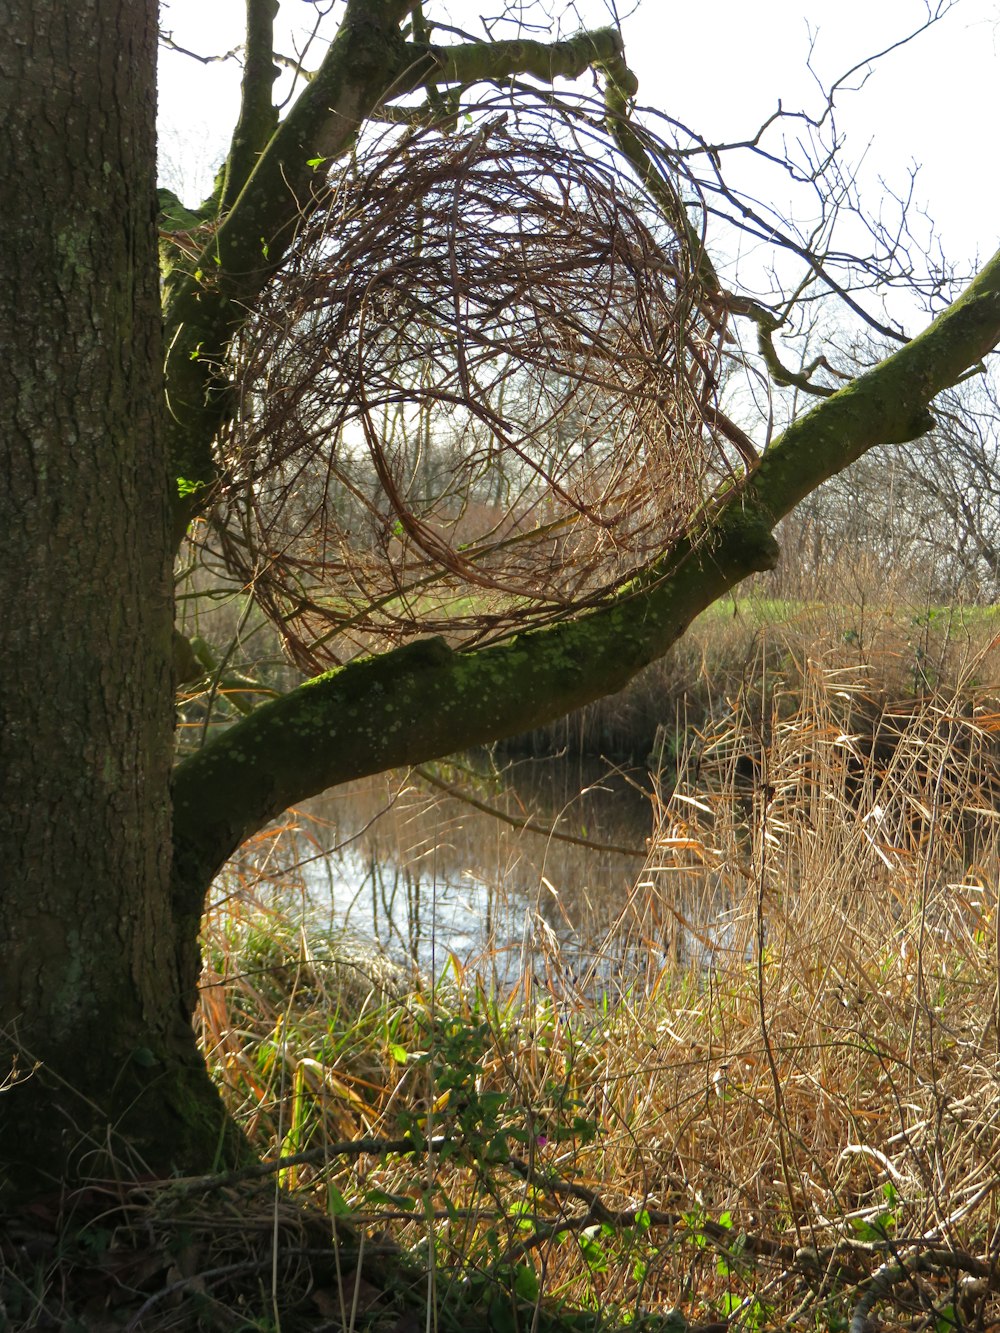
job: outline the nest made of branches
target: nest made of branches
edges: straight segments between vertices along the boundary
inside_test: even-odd
[[[673,547],[708,488],[730,464],[708,425],[722,372],[725,327],[699,313],[688,260],[620,161],[511,117],[492,117],[450,133],[428,127],[374,136],[304,217],[297,243],[236,345],[239,410],[222,444],[225,481],[211,530],[231,573],[252,589],[299,667],[315,671],[418,633],[445,634],[452,644],[484,643],[527,623],[544,623],[595,602]]]

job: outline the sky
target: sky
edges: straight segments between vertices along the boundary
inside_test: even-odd
[[[925,20],[925,0],[766,0],[754,5],[742,0],[640,0],[577,0],[565,19],[565,31],[608,21],[609,6],[618,5],[629,63],[640,79],[639,103],[658,107],[713,141],[745,139],[777,106],[818,112],[823,102],[806,61],[827,82],[861,59],[906,35]],[[1000,0],[958,0],[942,21],[881,61],[865,82],[859,73],[836,98],[837,123],[851,161],[859,162],[864,201],[877,214],[889,191],[906,191],[911,167],[919,166],[913,202],[933,219],[947,257],[962,269],[997,249],[1000,217],[1000,184],[993,131],[1000,55]],[[206,194],[236,113],[240,72],[237,61],[205,65],[170,51],[160,53],[161,173],[168,183],[183,182],[188,203]],[[220,54],[240,45],[244,0],[171,0],[162,7],[161,26],[179,43],[203,54]],[[474,29],[478,15],[502,10],[504,0],[424,0],[428,15],[447,13],[455,24]],[[785,209],[781,182],[734,163],[735,176]],[[311,0],[283,0],[282,16],[299,22],[314,12]],[[546,0],[551,9],[569,9],[558,0]]]

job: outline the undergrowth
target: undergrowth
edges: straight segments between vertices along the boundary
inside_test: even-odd
[[[213,1072],[264,1165],[236,1175],[160,1184],[121,1182],[101,1187],[135,1216],[130,1242],[92,1222],[22,1292],[23,1327],[385,1330],[702,1329],[986,1329],[1000,1325],[1000,1057],[997,886],[1000,873],[1000,709],[968,671],[957,684],[892,701],[842,655],[797,658],[793,692],[777,677],[732,701],[723,721],[704,726],[660,788],[646,866],[583,967],[567,963],[555,932],[541,932],[519,981],[502,987],[487,959],[450,959],[433,978],[325,927],[288,888],[288,868],[314,851],[302,820],[290,819],[224,876],[206,925],[199,1025]],[[57,1279],[113,1264],[135,1298],[117,1325],[92,1312],[58,1325],[37,1312],[61,1310]],[[153,1253],[161,1266],[152,1285],[134,1267]]]
[[[660,802],[647,866],[583,975],[559,964],[557,938],[546,933],[520,982],[503,991],[482,982],[483,968],[454,959],[436,980],[385,967],[347,940],[317,942],[291,923],[242,916],[232,903],[212,921],[203,1013],[205,1043],[238,1113],[283,1184],[371,1238],[388,1238],[419,1267],[441,1326],[492,1300],[491,1328],[532,1328],[555,1311],[588,1315],[611,1327],[664,1318],[670,1326],[868,1328],[871,1311],[888,1327],[977,1328],[998,1320],[996,1209],[1000,1167],[996,904],[1000,714],[974,689],[886,703],[861,670],[804,662],[794,698],[772,689],[766,717],[737,714],[703,735]],[[376,1297],[355,1319],[376,1326],[387,1316]]]

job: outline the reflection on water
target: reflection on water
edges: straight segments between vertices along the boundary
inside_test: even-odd
[[[470,959],[500,980],[510,980],[547,958],[575,971],[586,967],[593,943],[622,910],[642,868],[652,821],[647,776],[574,761],[529,759],[495,766],[487,756],[477,755],[458,768],[441,765],[430,776],[449,789],[461,788],[471,800],[458,799],[417,774],[386,775],[333,790],[302,808],[298,843],[299,863],[287,870],[284,882],[300,886],[316,928],[347,928],[439,975],[453,954],[463,967]],[[531,824],[535,832],[513,827],[480,807],[489,807],[514,822]]]
[[[844,691],[830,692],[824,679],[815,699],[775,725],[764,753],[755,735],[727,726],[703,748],[691,782],[682,773],[669,800],[660,804],[652,846],[653,803],[641,788],[647,777],[557,760],[524,760],[498,769],[485,754],[423,774],[384,777],[335,790],[297,814],[294,838],[266,834],[242,852],[219,885],[223,894],[284,885],[283,904],[300,901],[305,936],[348,929],[439,977],[453,958],[501,981],[539,978],[555,987],[569,974],[587,990],[607,993],[687,973],[697,984],[730,968],[741,976],[749,960],[806,950],[821,968],[846,929],[874,935],[903,958],[907,930],[962,941],[984,928],[998,865],[995,731],[984,723],[998,714],[961,715],[923,704],[894,729],[888,752],[843,724]],[[463,788],[461,801],[442,788]]]

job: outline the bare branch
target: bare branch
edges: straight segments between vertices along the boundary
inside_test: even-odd
[[[668,255],[649,225],[658,220],[615,166],[532,134],[530,121],[504,114],[461,136],[427,130],[370,145],[304,226],[295,252],[239,339],[241,411],[226,442],[225,525],[243,540],[221,548],[237,578],[253,585],[300,667],[314,671],[353,655],[358,646],[432,631],[467,644],[580,610],[669,548],[719,479],[735,472],[726,440],[749,465],[758,454],[716,405],[724,321],[703,319],[689,306],[687,261],[678,247]]]
[[[327,165],[348,150],[365,121],[383,101],[434,76],[439,69],[438,56],[407,46],[397,28],[410,6],[403,0],[381,0],[375,7],[353,0],[323,62],[274,133],[235,205],[196,262],[177,267],[165,282],[169,432],[176,473],[184,482],[176,526],[180,537],[190,519],[210,499],[218,478],[210,444],[233,407],[224,372],[228,342],[282,261],[301,222],[315,208]],[[610,29],[557,44],[549,56],[539,42],[504,44],[502,60],[483,43],[469,57],[456,55],[470,75],[482,68],[482,77],[500,78],[525,66],[571,77],[594,63],[613,64],[620,52],[620,37]]]
[[[243,49],[241,45],[221,54],[203,55],[182,46],[175,41],[171,33],[162,31],[159,35],[159,42],[164,48],[186,56],[206,65],[213,63],[222,63],[239,57]]]

